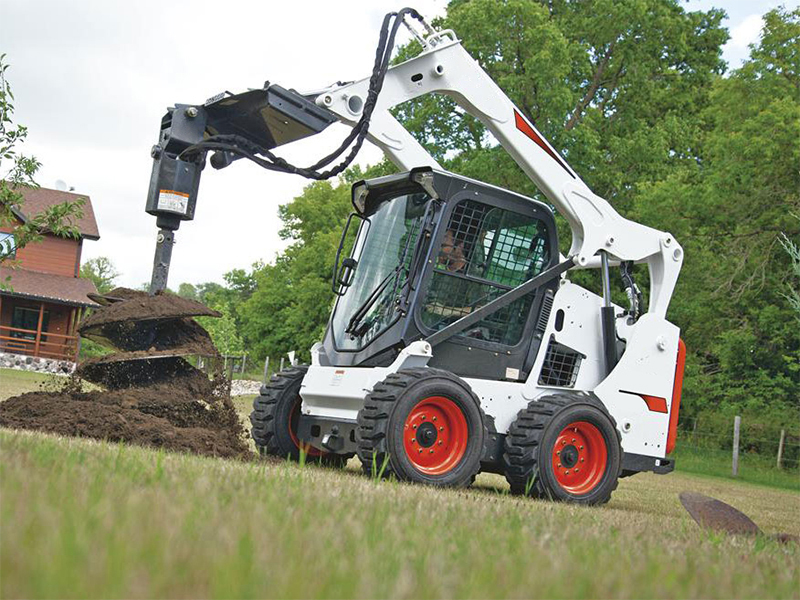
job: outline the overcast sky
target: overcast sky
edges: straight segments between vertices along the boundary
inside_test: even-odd
[[[169,104],[198,103],[223,90],[237,92],[262,85],[265,80],[301,90],[318,88],[338,80],[360,79],[370,73],[382,15],[406,4],[397,0],[376,0],[271,2],[267,1],[141,0],[122,2],[107,0],[0,0],[0,51],[11,65],[7,74],[16,98],[15,121],[29,127],[29,137],[23,152],[34,155],[44,164],[36,180],[44,187],[54,187],[57,179],[91,197],[101,232],[101,241],[84,243],[84,259],[107,255],[122,274],[117,283],[135,287],[149,280],[156,232],[155,219],[143,211],[152,162],[148,152],[158,136],[160,120]],[[286,244],[278,238],[277,207],[299,194],[308,181],[298,176],[268,172],[244,160],[222,171],[204,170],[194,222],[184,223],[178,231],[169,284],[175,290],[181,282],[221,281],[224,272],[261,260],[270,261]],[[690,0],[687,10],[725,8],[731,37],[723,54],[733,68],[749,55],[747,46],[758,39],[762,14],[780,3],[794,9],[800,0],[785,2],[742,0]],[[337,146],[347,130],[338,124],[322,134],[278,149],[290,162],[307,165]],[[447,0],[416,0],[408,3],[429,18],[443,13]],[[363,165],[378,162],[381,152],[366,143],[357,161]]]

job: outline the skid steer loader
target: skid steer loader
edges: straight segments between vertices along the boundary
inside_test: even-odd
[[[291,367],[275,375],[254,402],[251,434],[262,453],[342,465],[356,454],[367,473],[393,474],[397,479],[439,486],[468,486],[481,470],[505,474],[513,493],[588,504],[607,502],[620,477],[643,471],[666,473],[674,468],[669,455],[675,444],[685,352],[678,328],[665,318],[683,259],[681,247],[670,234],[622,218],[606,200],[597,196],[462,47],[453,30],[434,31],[413,8],[386,15],[371,77],[303,94],[271,83],[240,94],[223,93],[202,104],[172,106],[162,120],[146,207],[159,226],[151,287],[153,295],[165,289],[175,231],[194,215],[200,176],[210,152],[210,165],[219,170],[244,157],[268,169],[321,179],[343,172],[367,138],[405,172],[353,184],[353,211],[344,227],[331,283],[336,297],[324,339],[311,348],[311,365]],[[553,210],[542,202],[444,170],[391,114],[392,107],[429,93],[448,94],[463,110],[481,121],[570,225],[573,240],[567,256],[560,255]],[[309,167],[295,167],[271,152],[273,148],[319,132],[338,120],[353,129],[337,150]],[[395,35],[405,25],[422,45],[422,53],[404,63],[389,66]],[[603,291],[596,294],[571,282],[568,274],[575,269],[599,269]],[[624,309],[611,302],[611,272],[618,269],[630,304]],[[649,268],[647,307],[634,280],[634,264]],[[346,239],[355,230],[353,250],[345,257]]]

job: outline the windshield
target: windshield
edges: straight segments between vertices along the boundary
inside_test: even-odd
[[[397,315],[397,299],[405,286],[417,238],[423,219],[429,196],[420,193],[403,195],[381,203],[360,227],[352,258],[358,261],[352,283],[336,305],[332,322],[335,343],[339,350],[359,350],[371,342],[392,323]]]

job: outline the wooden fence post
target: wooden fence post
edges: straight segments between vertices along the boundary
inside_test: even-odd
[[[777,455],[777,468],[780,469],[782,468],[782,458],[784,446],[785,438],[785,429],[781,429],[780,437]]]
[[[243,356],[242,364],[241,369],[241,373],[244,374],[246,369],[247,357],[247,353],[244,353]]]
[[[741,416],[736,415],[734,421],[733,449],[732,452],[732,474],[734,477],[738,476],[739,447]]]
[[[284,357],[281,357],[280,364],[280,371],[283,371],[284,367]]]
[[[265,360],[264,367],[264,374],[263,378],[264,384],[266,384],[268,379],[269,360],[270,360],[268,355]]]

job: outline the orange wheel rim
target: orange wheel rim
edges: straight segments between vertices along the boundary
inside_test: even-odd
[[[469,428],[464,413],[454,401],[441,396],[432,396],[419,401],[411,410],[405,422],[403,431],[405,452],[409,460],[418,471],[430,475],[440,475],[450,472],[459,464],[466,451],[469,433]]]
[[[566,491],[575,495],[584,495],[595,489],[602,479],[605,473],[608,461],[608,454],[606,442],[600,430],[593,424],[583,421],[579,421],[568,424],[559,434],[552,450],[552,466],[558,484]]]
[[[301,409],[302,399],[298,395],[298,397],[290,412],[289,418],[288,429],[291,440],[298,449],[303,451],[309,457],[315,458],[323,455],[323,452],[307,443],[300,441],[296,433],[298,428]]]

